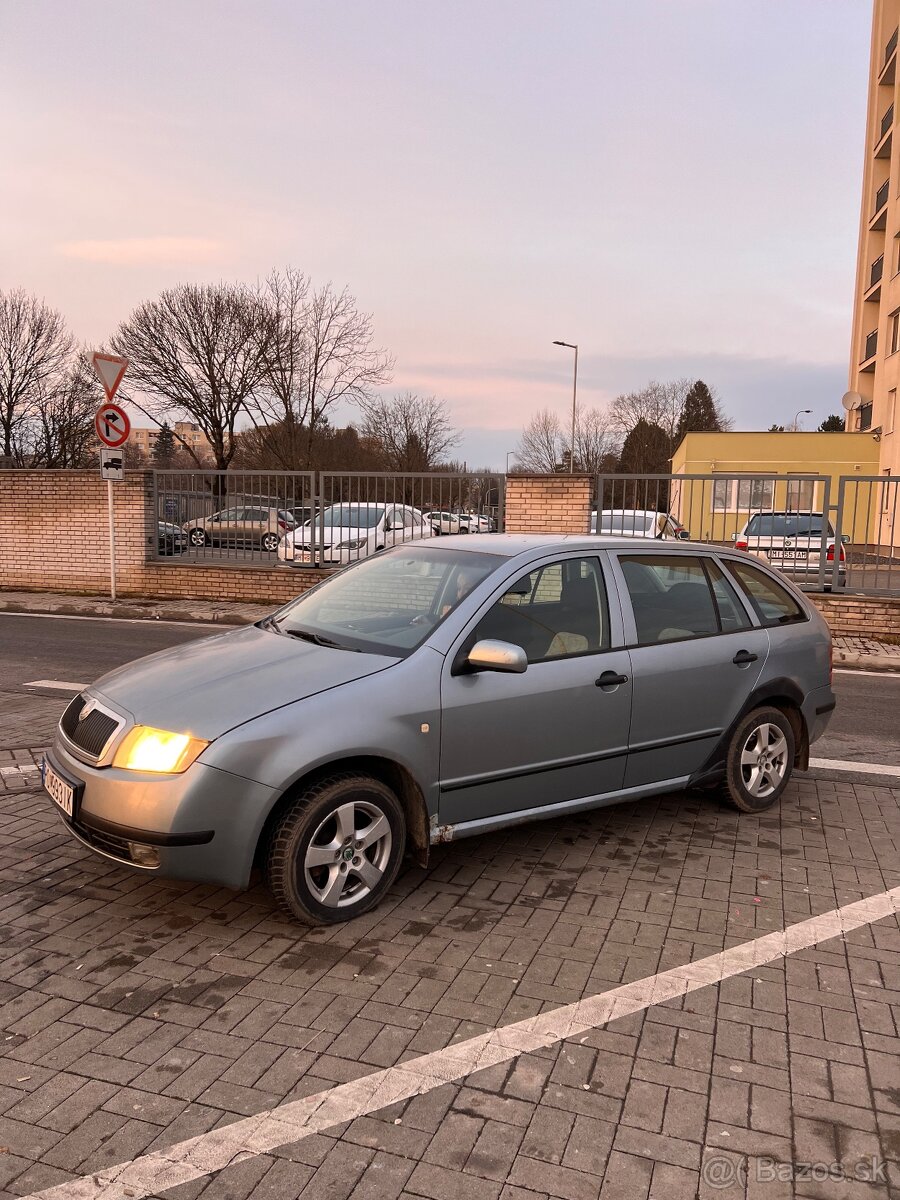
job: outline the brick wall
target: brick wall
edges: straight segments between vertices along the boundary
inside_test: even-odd
[[[876,638],[891,637],[900,637],[900,597],[876,597],[846,596],[830,594],[815,594],[808,597],[822,613],[834,634],[865,636]]]
[[[541,533],[586,534],[589,528],[593,477],[586,475],[555,474],[551,475],[512,475],[507,477],[505,529],[509,533]]]
[[[0,589],[108,595],[110,583],[107,500],[107,486],[96,471],[5,471],[0,474]],[[123,482],[114,484],[117,590],[122,597],[192,598],[281,604],[319,581],[323,573],[315,570],[243,567],[189,566],[174,562],[155,563],[145,561],[157,538],[157,525],[153,510],[152,475],[132,470]]]

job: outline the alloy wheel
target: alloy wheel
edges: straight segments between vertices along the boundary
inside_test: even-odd
[[[315,899],[327,907],[346,907],[357,903],[378,886],[390,859],[392,843],[391,827],[386,816],[378,806],[364,801],[350,801],[339,806],[320,823],[309,842],[304,858],[303,869],[306,883]]]
[[[788,748],[787,741],[781,729],[773,723],[763,722],[752,730],[743,747],[740,760],[740,767],[744,785],[749,794],[758,798],[763,798],[771,794],[780,786],[788,768]]]

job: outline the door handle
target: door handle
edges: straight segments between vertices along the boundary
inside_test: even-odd
[[[740,667],[747,666],[758,659],[757,655],[746,650],[739,650],[732,660],[734,664]]]
[[[602,688],[613,687],[628,682],[628,676],[625,674],[620,674],[610,670],[603,673],[595,682],[595,686]]]

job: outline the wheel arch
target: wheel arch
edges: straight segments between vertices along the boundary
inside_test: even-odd
[[[691,778],[688,786],[700,785],[716,780],[724,773],[729,744],[738,725],[748,713],[757,708],[768,706],[780,709],[790,723],[794,734],[795,742],[794,767],[800,770],[808,770],[809,756],[809,733],[802,709],[804,696],[795,682],[785,677],[769,680],[757,686],[749,696],[731,724],[723,733],[718,743],[703,765]]]
[[[263,862],[271,832],[284,812],[296,798],[310,787],[336,774],[350,772],[368,775],[381,781],[395,793],[404,811],[408,845],[419,866],[427,867],[430,847],[427,808],[422,791],[409,771],[393,760],[384,757],[371,755],[358,755],[338,759],[318,765],[294,781],[277,799],[267,815],[257,841],[254,854],[254,865],[258,866]]]

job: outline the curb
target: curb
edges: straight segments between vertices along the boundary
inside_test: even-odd
[[[885,657],[876,655],[862,654],[839,650],[835,651],[833,661],[835,667],[842,667],[854,669],[878,671],[880,672],[900,674],[900,656]]]
[[[169,609],[158,606],[111,602],[100,602],[79,606],[63,602],[58,604],[30,605],[0,600],[0,612],[28,615],[55,615],[65,617],[89,617],[127,620],[166,621],[201,624],[213,624],[232,627],[239,627],[250,623],[257,618],[248,619],[227,610],[217,610],[201,614],[189,609]]]

